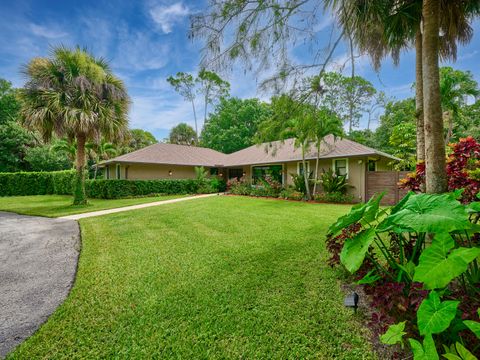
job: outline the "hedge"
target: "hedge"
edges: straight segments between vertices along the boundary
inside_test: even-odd
[[[218,192],[225,190],[225,182],[214,179],[208,179],[203,182],[193,179],[169,179],[147,180],[135,180],[99,179],[85,181],[87,197],[94,198],[112,199],[129,197],[144,196],[156,194],[188,194]],[[73,191],[73,182],[75,178],[75,170],[66,170],[68,171],[44,172],[32,172],[0,173],[0,196],[44,195],[48,194],[71,195]]]
[[[198,180],[190,179],[186,179],[144,180],[134,180],[101,179],[97,180],[86,180],[86,188],[87,196],[93,198],[112,199],[139,196],[143,196],[155,194],[190,194],[197,193],[200,183]]]
[[[20,196],[24,195],[67,194],[71,194],[73,181],[75,174],[75,170],[64,170],[66,171],[42,172],[27,172],[5,173],[0,173],[0,196]]]

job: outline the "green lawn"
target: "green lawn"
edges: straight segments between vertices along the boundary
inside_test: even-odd
[[[175,195],[135,198],[106,200],[104,199],[88,199],[89,205],[72,205],[72,196],[58,195],[37,195],[34,196],[0,197],[0,211],[9,211],[29,215],[36,215],[50,217],[55,217],[101,210],[152,202],[181,197],[183,195]]]
[[[19,347],[8,359],[71,358],[246,359],[375,359],[368,340],[368,332],[351,310],[343,307],[344,294],[340,290],[339,274],[327,265],[324,236],[327,226],[348,210],[348,206],[304,203],[235,197],[215,197],[81,220],[82,248],[76,282],[67,300],[38,332]]]

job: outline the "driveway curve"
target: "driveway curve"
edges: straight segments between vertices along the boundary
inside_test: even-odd
[[[78,223],[72,220],[27,216],[4,212],[0,212],[0,359],[37,330],[66,298],[73,283],[76,271],[80,245],[80,233]]]

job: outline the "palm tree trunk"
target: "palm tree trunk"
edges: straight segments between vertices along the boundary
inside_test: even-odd
[[[424,123],[423,100],[423,82],[422,59],[422,34],[419,27],[417,31],[415,40],[416,48],[416,133],[417,155],[417,162],[425,161],[425,136]]]
[[[426,193],[442,193],[447,190],[447,186],[445,150],[445,146],[443,134],[443,121],[440,97],[439,74],[439,29],[440,7],[440,0],[424,0],[422,11],[424,25],[422,51],[423,55],[422,63],[423,81],[424,113],[425,133],[426,183]]]
[[[315,169],[315,180],[313,190],[313,195],[315,195],[317,186],[318,178],[319,165],[320,155],[321,139],[320,139],[317,144],[317,153]]]
[[[82,205],[87,203],[85,191],[85,148],[86,138],[85,134],[78,134],[77,137],[76,167],[76,176],[74,192],[74,196],[73,205]]]
[[[304,180],[306,188],[306,196],[307,200],[311,200],[311,196],[308,179],[309,178],[309,174],[307,170],[305,156],[305,150],[306,144],[302,144],[302,158],[303,170]]]

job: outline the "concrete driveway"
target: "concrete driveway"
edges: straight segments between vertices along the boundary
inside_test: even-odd
[[[72,220],[56,219],[18,215],[12,213],[0,212],[0,359],[4,356],[38,329],[64,300],[68,294],[74,280],[80,247],[80,233],[78,223]]]

